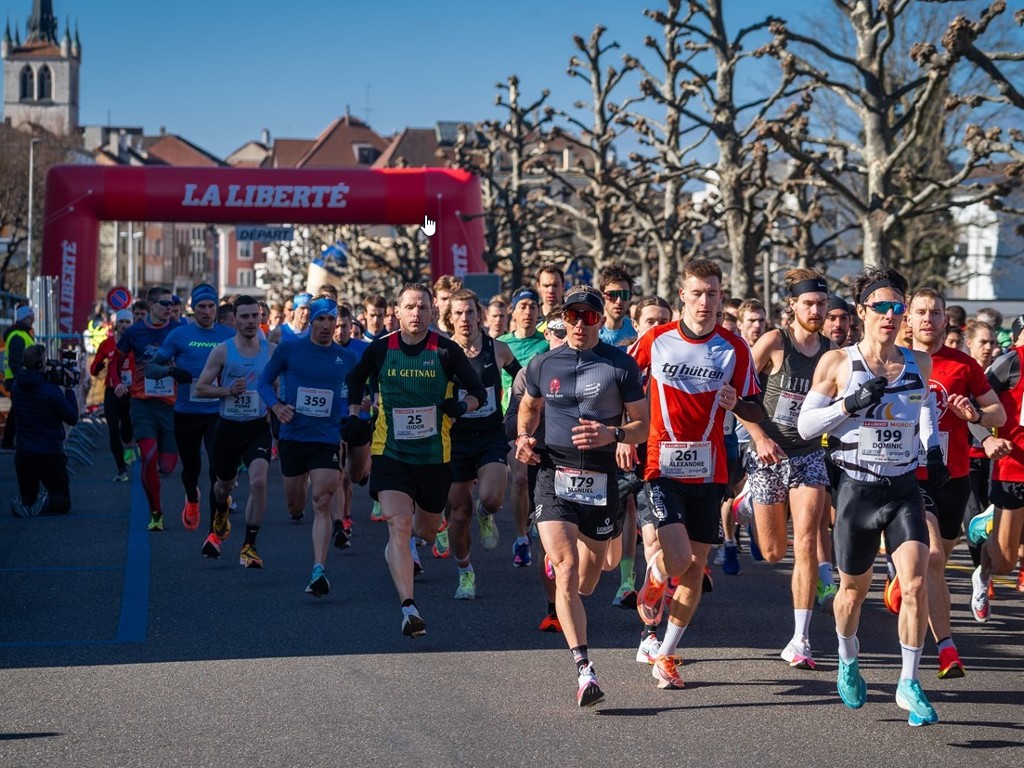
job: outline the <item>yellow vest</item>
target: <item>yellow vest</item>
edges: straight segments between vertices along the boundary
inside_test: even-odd
[[[30,334],[23,330],[19,329],[11,332],[7,338],[5,347],[4,364],[5,368],[4,372],[5,380],[10,380],[14,378],[15,374],[10,367],[9,356],[6,351],[15,337],[20,337],[24,339],[25,349],[34,344],[34,340]]]

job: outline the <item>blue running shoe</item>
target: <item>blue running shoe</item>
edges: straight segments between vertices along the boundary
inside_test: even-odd
[[[755,561],[760,562],[764,560],[763,555],[756,541],[753,530],[752,524],[748,524],[747,528],[747,532],[750,539],[750,552],[751,556]]]
[[[722,548],[723,554],[722,570],[727,575],[739,575],[741,567],[738,559],[737,548],[735,545],[730,546],[727,544]]]
[[[935,710],[926,697],[917,680],[901,679],[896,692],[896,703],[902,709],[909,711],[908,723],[912,726],[919,726],[938,722],[939,718]]]
[[[529,567],[532,563],[532,556],[530,544],[528,539],[523,541],[517,540],[513,547],[513,567]]]
[[[979,545],[988,539],[993,526],[994,516],[994,505],[989,505],[983,512],[973,517],[969,523],[967,532],[970,542],[975,545]]]
[[[305,592],[319,598],[329,593],[330,586],[325,573],[325,569],[320,565],[315,565],[312,571],[311,579],[305,590]]]
[[[866,684],[859,671],[859,663],[856,658],[848,664],[840,659],[837,680],[837,690],[844,704],[849,708],[857,709],[863,706],[866,700]]]

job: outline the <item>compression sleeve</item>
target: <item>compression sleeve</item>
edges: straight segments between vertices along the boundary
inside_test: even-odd
[[[800,435],[803,439],[808,440],[829,432],[849,417],[842,409],[842,399],[832,402],[831,398],[812,390],[805,397],[798,419],[797,427]]]
[[[922,444],[926,450],[935,447],[940,447],[938,432],[937,428],[938,422],[935,393],[930,391],[928,397],[922,407],[920,415],[920,439]]]
[[[513,356],[512,361],[503,367],[503,370],[508,373],[510,377],[514,380],[519,371],[523,368],[518,360]]]
[[[979,443],[983,443],[986,438],[993,436],[992,431],[988,428],[978,424],[968,422],[968,428],[971,434]]]
[[[149,379],[160,379],[166,377],[170,372],[173,366],[167,365],[169,359],[162,354],[163,347],[146,366],[145,371],[145,377]]]
[[[987,377],[990,384],[997,393],[1010,390],[1019,382],[1021,371],[1020,356],[1015,348],[995,360],[987,370]]]

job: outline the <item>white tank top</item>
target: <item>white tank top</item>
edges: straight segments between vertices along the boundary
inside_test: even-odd
[[[829,450],[833,462],[854,480],[869,481],[900,476],[917,469],[920,443],[921,408],[925,404],[929,391],[911,350],[899,346],[904,358],[904,367],[898,377],[887,385],[880,403],[863,410],[844,421],[836,431],[829,434]],[[851,369],[847,386],[837,395],[840,400],[853,393],[863,384],[876,376],[867,366],[858,346],[845,348],[850,360]]]

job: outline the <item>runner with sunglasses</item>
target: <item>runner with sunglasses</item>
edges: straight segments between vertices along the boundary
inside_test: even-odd
[[[587,618],[581,596],[592,594],[600,576],[610,541],[620,529],[615,454],[615,443],[637,444],[646,438],[648,426],[647,406],[637,365],[626,353],[598,340],[604,305],[600,292],[589,286],[574,286],[565,295],[564,323],[568,331],[566,344],[534,358],[527,367],[526,391],[519,407],[516,455],[521,462],[540,465],[535,491],[536,519],[541,540],[555,574],[557,615],[578,672],[577,702],[580,707],[591,706],[604,699],[587,648]],[[545,445],[542,449],[533,435],[544,418]]]
[[[598,287],[604,298],[604,323],[600,330],[599,337],[601,341],[622,348],[627,348],[637,339],[637,333],[630,319],[630,309],[632,294],[632,279],[625,267],[615,264],[602,267],[598,277]]]
[[[834,541],[841,586],[833,604],[840,660],[837,682],[838,693],[846,707],[859,708],[866,702],[866,685],[859,669],[857,632],[863,603],[870,589],[875,559],[883,533],[903,589],[899,623],[902,666],[896,693],[896,704],[909,712],[909,723],[914,726],[937,722],[938,716],[920,686],[918,675],[928,617],[927,574],[929,537],[921,491],[916,477],[920,448],[924,446],[930,485],[939,489],[949,477],[940,448],[934,397],[927,386],[933,369],[928,353],[897,347],[905,311],[906,280],[897,270],[868,268],[856,276],[853,285],[857,313],[864,325],[864,338],[857,345],[827,352],[817,364],[811,390],[806,396],[798,418],[798,431],[805,440],[828,433],[829,451],[841,472],[835,493],[836,515]]]

